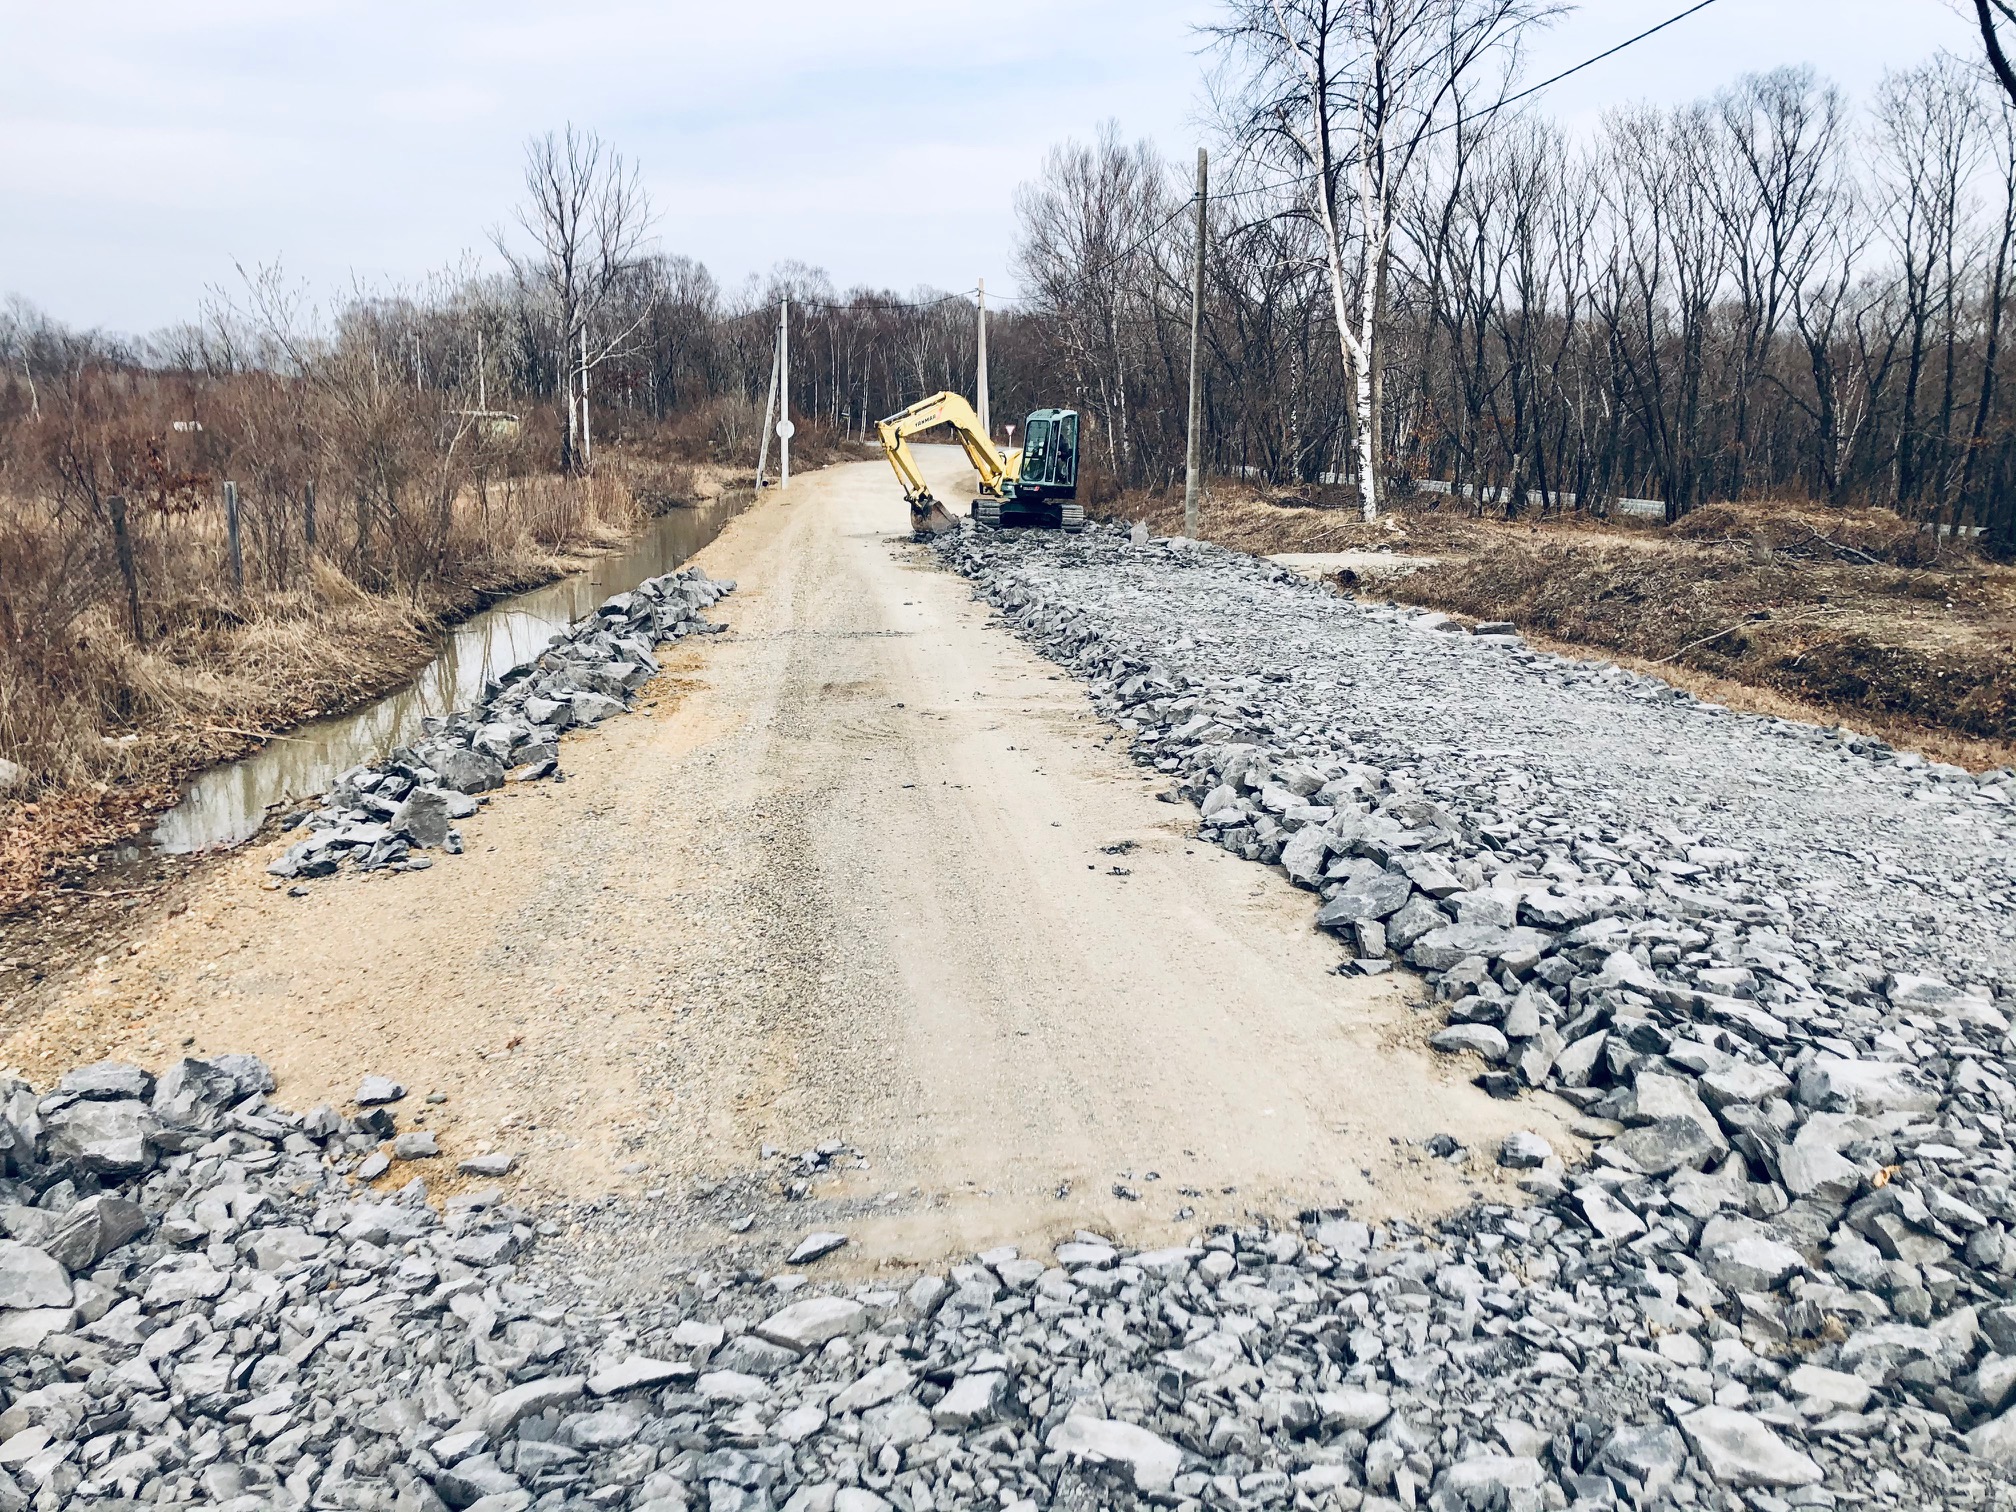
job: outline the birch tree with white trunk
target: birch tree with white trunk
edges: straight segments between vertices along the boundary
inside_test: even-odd
[[[1292,171],[1295,198],[1320,227],[1336,334],[1355,389],[1355,460],[1363,517],[1377,519],[1384,503],[1384,345],[1403,192],[1425,163],[1426,148],[1442,132],[1489,115],[1511,87],[1525,30],[1565,9],[1549,0],[1229,0],[1229,18],[1210,30],[1228,56],[1225,100],[1245,149],[1258,160]]]

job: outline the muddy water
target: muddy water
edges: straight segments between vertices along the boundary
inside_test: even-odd
[[[153,833],[152,843],[164,852],[179,853],[241,842],[257,832],[272,807],[325,792],[343,770],[377,758],[421,733],[421,720],[475,704],[486,681],[537,656],[552,635],[611,596],[679,566],[713,539],[727,521],[747,506],[751,496],[742,492],[698,508],[675,510],[653,521],[644,534],[623,550],[598,558],[592,566],[554,583],[502,601],[454,629],[437,657],[407,686],[352,713],[304,725],[242,760],[212,768],[193,779]]]

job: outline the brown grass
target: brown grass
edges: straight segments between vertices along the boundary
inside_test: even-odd
[[[1730,706],[1816,723],[1844,723],[1930,757],[1981,769],[2016,763],[2016,570],[1986,564],[1964,547],[1938,542],[1887,511],[1772,504],[1715,505],[1669,529],[1657,521],[1532,520],[1509,523],[1411,503],[1368,526],[1352,511],[1278,504],[1249,490],[1234,489],[1205,501],[1199,534],[1222,544],[1259,553],[1390,550],[1439,558],[1434,566],[1378,584],[1380,594],[1477,619],[1511,620],[1535,643],[1582,656],[1593,650]],[[1147,520],[1158,533],[1181,530],[1181,496],[1125,497],[1095,511],[1108,517]]]
[[[138,833],[169,803],[183,778],[209,764],[239,755],[295,723],[356,705],[394,687],[434,655],[439,631],[501,595],[548,581],[635,531],[643,516],[620,478],[570,483],[530,479],[512,516],[458,500],[458,528],[486,533],[482,551],[469,553],[459,581],[433,580],[418,594],[368,591],[327,560],[316,559],[294,587],[233,593],[224,582],[188,587],[161,614],[159,636],[136,646],[116,604],[91,604],[73,619],[61,646],[1,646],[0,671],[0,750],[26,769],[27,779],[0,800],[0,914],[19,906],[69,862]],[[34,651],[42,664],[31,670],[21,664]]]

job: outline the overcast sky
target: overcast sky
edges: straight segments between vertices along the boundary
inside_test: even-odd
[[[22,295],[72,323],[139,332],[196,315],[205,286],[235,283],[234,265],[278,262],[316,288],[412,282],[465,256],[488,256],[487,235],[517,200],[523,139],[569,120],[599,131],[640,162],[660,210],[660,245],[701,258],[728,284],[789,257],[826,267],[841,285],[1009,288],[1013,186],[1036,171],[1046,145],[1112,119],[1187,159],[1197,142],[1201,71],[1195,27],[1215,13],[1209,0],[886,0],[869,6],[806,0],[538,3],[386,0],[0,0],[0,292]],[[1972,33],[1946,0],[1720,0],[1698,16],[1548,92],[1548,109],[1585,124],[1615,102],[1694,98],[1747,70],[1808,61],[1864,99],[1885,67],[1917,63],[1942,45],[1972,53]],[[1550,74],[1684,8],[1685,0],[1589,0],[1535,43],[1531,77]]]

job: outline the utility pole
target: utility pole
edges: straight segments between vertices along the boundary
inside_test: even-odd
[[[788,488],[790,476],[790,441],[794,428],[789,416],[788,387],[789,374],[788,297],[780,301],[778,411],[777,433],[780,440],[780,487]]]
[[[978,283],[977,411],[982,430],[992,445],[989,385],[989,370],[987,344],[987,318],[983,277]]]
[[[479,412],[487,410],[487,389],[484,359],[484,337],[480,327],[477,332],[477,358],[479,385]]]
[[[580,347],[580,380],[583,453],[583,471],[592,465],[592,436],[589,415],[588,390],[589,374],[587,332],[585,322],[581,330]]]
[[[1198,148],[1195,202],[1195,262],[1193,273],[1189,376],[1189,400],[1184,525],[1185,535],[1193,539],[1198,536],[1202,469],[1201,327],[1207,239],[1208,157],[1205,148]]]
[[[759,457],[755,484],[758,494],[764,485],[767,468],[767,461],[772,437],[779,381],[779,364],[780,350],[777,344],[773,342],[773,361],[760,431]]]

